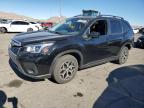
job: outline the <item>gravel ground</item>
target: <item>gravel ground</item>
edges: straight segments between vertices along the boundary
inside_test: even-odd
[[[109,63],[79,71],[74,79],[70,82],[66,84],[57,84],[52,82],[48,80],[33,82],[24,80],[18,77],[13,71],[10,67],[8,62],[9,58],[7,50],[10,40],[15,34],[9,34],[0,34],[0,86],[0,90],[4,91],[9,99],[10,98],[17,100],[18,101],[18,105],[17,103],[18,108],[92,108],[94,104],[104,91],[107,88],[108,84],[107,79],[112,71],[118,68],[126,66],[135,65],[140,65],[144,64],[144,51],[143,49],[133,48],[130,52],[129,58],[127,62],[123,65],[120,65]],[[3,105],[7,108],[12,108],[12,103],[7,101],[5,105]],[[135,36],[138,37],[138,35]],[[10,99],[8,100],[11,101]]]

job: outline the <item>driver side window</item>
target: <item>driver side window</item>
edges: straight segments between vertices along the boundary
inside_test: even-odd
[[[95,22],[90,28],[90,33],[95,32],[97,32],[101,35],[99,36],[103,35],[106,35],[108,30],[107,29],[107,21],[105,20],[99,20]]]

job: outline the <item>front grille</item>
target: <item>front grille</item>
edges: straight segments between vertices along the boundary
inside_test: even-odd
[[[20,47],[11,47],[11,51],[15,54],[17,55],[20,49]]]

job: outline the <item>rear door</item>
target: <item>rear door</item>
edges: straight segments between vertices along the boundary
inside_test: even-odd
[[[110,19],[109,22],[110,27],[109,30],[109,41],[108,44],[110,53],[111,51],[112,56],[117,56],[118,52],[120,51],[124,36],[123,34],[122,25],[121,21],[118,19]]]
[[[13,32],[26,32],[28,28],[29,24],[28,22],[20,21],[15,21],[11,23],[10,27]]]

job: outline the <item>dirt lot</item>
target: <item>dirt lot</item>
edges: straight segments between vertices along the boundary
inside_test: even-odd
[[[126,64],[122,65],[120,65],[109,63],[87,69],[79,71],[74,79],[70,82],[69,83],[60,85],[52,82],[48,80],[42,81],[33,82],[21,79],[14,73],[10,67],[8,62],[9,58],[7,51],[10,39],[16,34],[0,34],[0,90],[4,91],[7,95],[8,98],[16,97],[16,98],[18,102],[18,108],[92,108],[94,104],[101,95],[108,85],[107,79],[112,71],[118,68],[126,66],[135,65],[140,65],[144,64],[144,50],[142,49],[133,48],[130,52],[130,55],[128,60]],[[5,107],[8,108],[12,108],[12,103],[10,102],[6,102]]]

